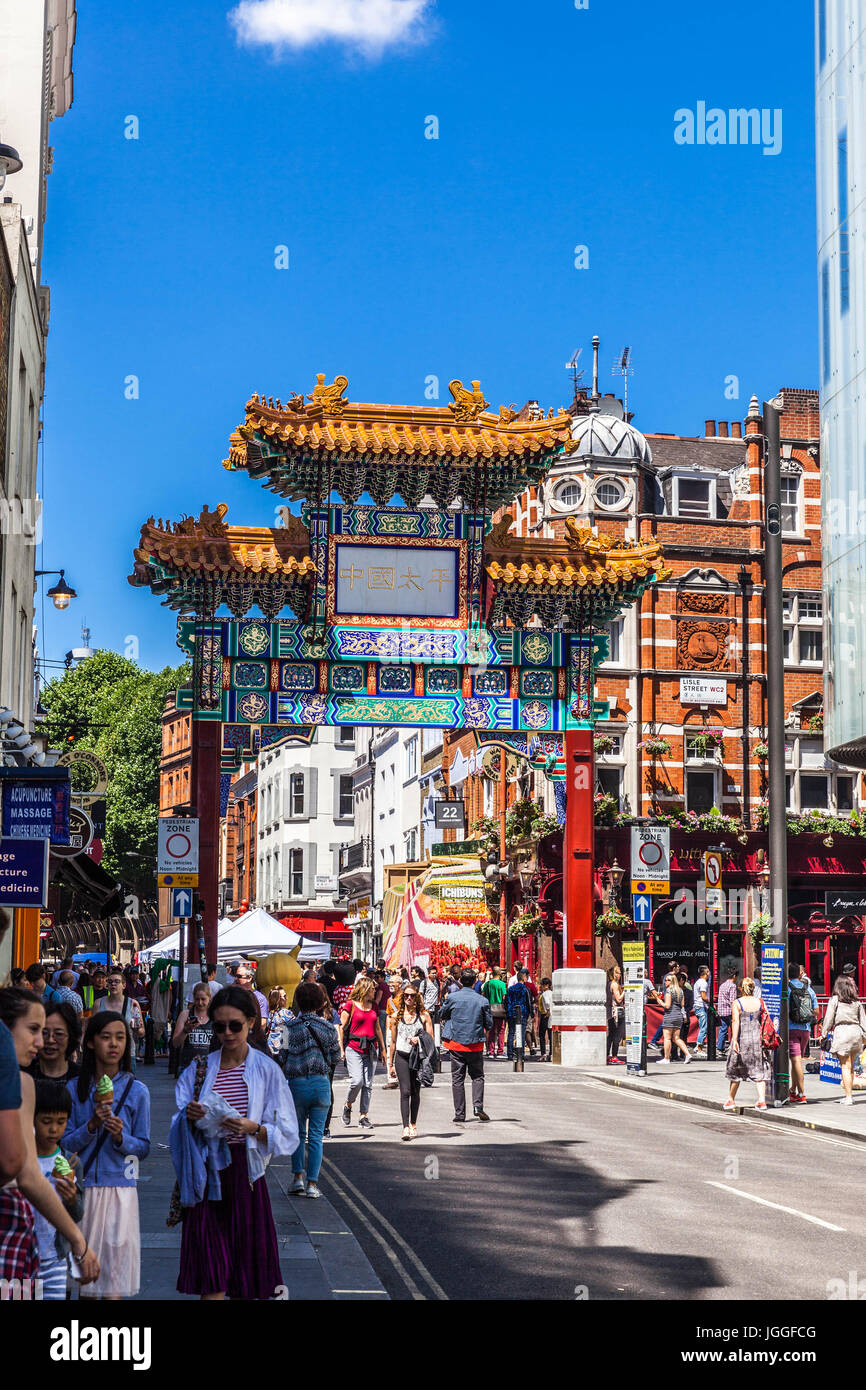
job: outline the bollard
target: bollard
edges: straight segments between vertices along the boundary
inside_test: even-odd
[[[717,1015],[715,1009],[712,1005],[708,1005],[707,1015],[708,1019],[706,1046],[707,1061],[713,1061],[717,1060]]]
[[[522,1073],[524,1070],[524,1026],[522,1018],[519,1016],[515,1023],[513,1051],[514,1056],[513,1063],[513,1071]]]
[[[432,1065],[434,1073],[441,1073],[442,1069],[441,1046],[441,1024],[438,1022],[434,1022],[434,1055]]]

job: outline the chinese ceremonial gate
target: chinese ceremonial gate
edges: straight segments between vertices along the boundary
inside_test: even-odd
[[[253,395],[223,467],[245,473],[300,508],[300,516],[285,507],[278,528],[228,526],[225,503],[173,523],[150,519],[143,527],[130,583],[149,588],[179,613],[179,645],[193,658],[193,685],[178,692],[177,707],[192,713],[192,794],[200,821],[200,871],[206,955],[215,960],[217,921],[219,776],[259,749],[288,737],[308,736],[321,724],[456,728],[501,735],[555,736],[563,742],[567,784],[564,961],[571,972],[593,967],[593,675],[606,650],[600,629],[667,573],[657,543],[622,548],[567,518],[565,540],[512,536],[510,515],[492,519],[529,486],[539,483],[572,437],[568,413],[528,418],[504,407],[490,414],[478,383],[450,382],[450,405],[413,407],[353,403],[345,400],[346,377],[327,386],[321,374],[311,395],[282,401]]]

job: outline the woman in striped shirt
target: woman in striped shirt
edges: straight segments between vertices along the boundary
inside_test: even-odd
[[[271,1156],[293,1154],[298,1144],[298,1125],[291,1093],[275,1060],[250,1044],[250,1034],[259,1017],[257,1003],[249,991],[233,985],[220,991],[210,1003],[209,1013],[220,1049],[210,1054],[199,1094],[195,1099],[195,1062],[182,1073],[176,1088],[178,1111],[194,1124],[205,1116],[218,1096],[238,1113],[222,1121],[224,1139],[208,1137],[208,1167],[211,1179],[202,1201],[184,1212],[178,1292],[200,1295],[203,1300],[265,1300],[274,1298],[282,1284],[276,1235],[264,1173]]]

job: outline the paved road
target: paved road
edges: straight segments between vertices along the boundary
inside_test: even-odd
[[[863,1144],[784,1128],[758,1118],[731,1116],[690,1105],[618,1090],[548,1065],[528,1063],[521,1077],[505,1063],[488,1064],[486,1106],[492,1122],[453,1126],[448,1073],[423,1095],[418,1140],[402,1143],[397,1092],[382,1090],[383,1074],[377,1076],[371,1113],[376,1129],[367,1135],[338,1121],[346,1081],[337,1078],[333,1140],[327,1144],[322,1186],[356,1236],[392,1299],[685,1299],[827,1299],[829,1280],[866,1276],[866,1218],[859,1196],[864,1157]]]

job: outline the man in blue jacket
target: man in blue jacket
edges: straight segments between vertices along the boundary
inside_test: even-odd
[[[533,1015],[533,999],[526,985],[528,971],[522,968],[518,973],[517,981],[506,992],[506,1013],[508,1025],[507,1038],[507,1058],[512,1061],[515,1035],[518,1021],[522,1023],[524,1031],[524,1045],[527,1026]]]
[[[445,999],[441,1010],[443,1047],[451,1053],[452,1089],[454,1104],[453,1123],[464,1124],[466,1116],[465,1080],[467,1071],[472,1081],[473,1112],[477,1119],[487,1121],[489,1117],[484,1110],[484,1043],[487,1032],[494,1025],[489,1003],[484,996],[475,992],[476,972],[466,968],[460,975],[459,987]]]

